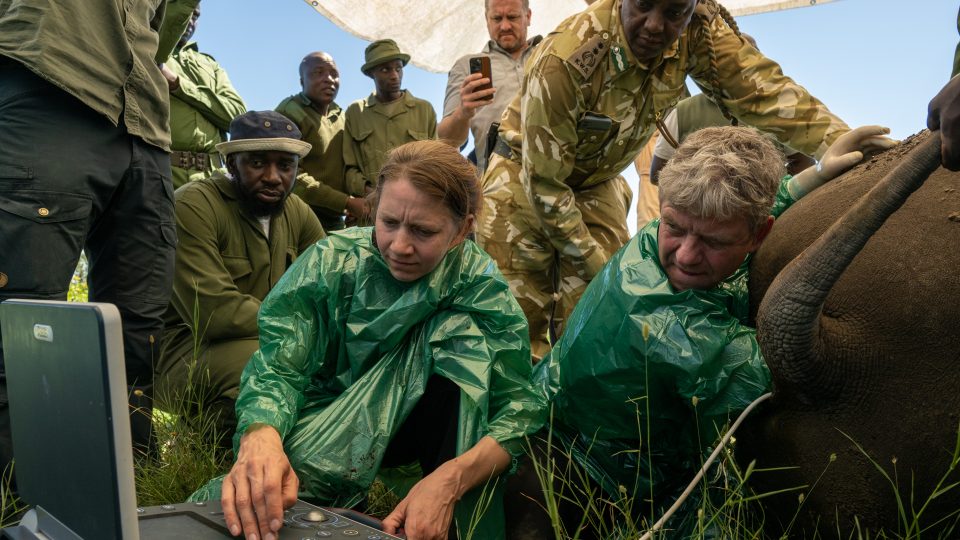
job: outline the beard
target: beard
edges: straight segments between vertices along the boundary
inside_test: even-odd
[[[290,195],[290,191],[285,192],[282,198],[276,202],[267,203],[260,200],[256,197],[256,193],[248,190],[244,183],[235,178],[232,179],[237,191],[241,208],[256,218],[267,217],[272,217],[282,213],[287,199]]]

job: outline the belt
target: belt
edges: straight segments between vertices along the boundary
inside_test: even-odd
[[[213,154],[185,151],[174,151],[170,153],[171,166],[183,169],[188,169],[204,171],[212,168],[221,166],[219,154]]]
[[[508,159],[511,158],[511,149],[507,142],[501,137],[497,137],[496,143],[493,148],[493,153],[497,154]]]

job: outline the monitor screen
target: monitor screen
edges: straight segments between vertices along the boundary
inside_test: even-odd
[[[39,506],[81,538],[112,540],[137,539],[137,518],[123,351],[119,313],[113,305],[19,300],[9,300],[0,305],[0,324],[8,389],[17,483],[21,498],[29,504]]]

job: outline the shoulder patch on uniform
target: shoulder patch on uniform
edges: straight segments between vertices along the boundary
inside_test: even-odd
[[[577,71],[586,79],[598,68],[607,52],[609,45],[599,33],[590,39],[573,52],[569,59]]]

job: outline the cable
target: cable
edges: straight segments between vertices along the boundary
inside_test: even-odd
[[[659,531],[670,517],[677,511],[682,504],[687,499],[721,451],[724,448],[747,415],[760,403],[771,397],[772,393],[769,392],[760,396],[744,409],[737,419],[727,432],[688,486],[678,499],[670,508],[639,540],[649,540],[655,532]]]

